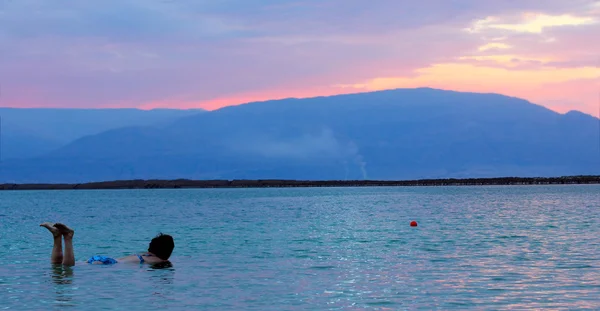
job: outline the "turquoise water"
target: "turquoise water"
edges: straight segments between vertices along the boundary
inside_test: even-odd
[[[600,185],[587,186],[530,186],[390,188],[242,189],[0,192],[0,310],[151,310],[156,309],[187,310],[447,310],[600,309]],[[51,234],[38,226],[43,221],[64,222],[74,228],[76,260],[84,261],[95,253],[117,257],[145,250],[150,239],[160,231],[174,235],[176,245],[171,261],[173,266],[158,270],[139,264],[104,266],[79,264],[72,268],[52,267],[49,260],[52,244]],[[409,227],[410,220],[418,221],[419,227]]]

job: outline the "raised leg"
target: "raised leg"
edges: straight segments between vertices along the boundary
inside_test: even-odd
[[[58,223],[54,224],[54,226],[62,235],[65,242],[65,255],[63,259],[63,266],[75,266],[75,254],[73,251],[73,236],[75,233],[75,231],[64,224]]]
[[[62,239],[62,235],[58,228],[54,227],[52,223],[47,222],[40,224],[40,226],[46,228],[52,233],[54,242],[52,251],[51,256],[51,264],[61,264],[63,261]]]
[[[72,239],[73,241],[74,230],[65,225],[60,223],[56,223],[53,227],[57,228],[62,235],[64,240],[65,246],[64,253],[64,257],[61,263],[66,266],[74,266],[75,264],[73,245]]]

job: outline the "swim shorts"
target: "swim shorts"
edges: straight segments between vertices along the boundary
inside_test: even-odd
[[[102,262],[104,264],[114,264],[118,262],[114,259],[109,257],[97,255],[92,257],[86,262],[90,263],[90,264],[96,261]]]

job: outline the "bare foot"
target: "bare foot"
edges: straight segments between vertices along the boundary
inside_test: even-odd
[[[61,223],[58,223],[54,224],[54,226],[63,236],[69,238],[73,237],[74,233],[74,230],[65,225]]]
[[[54,224],[49,222],[45,222],[39,225],[49,230],[53,235],[56,238],[61,236],[61,233],[59,229],[55,227],[54,228]]]

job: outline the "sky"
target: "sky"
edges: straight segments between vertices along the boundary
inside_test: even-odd
[[[0,106],[103,108],[126,107],[149,108],[195,108],[216,109],[223,106],[248,102],[291,97],[309,97],[399,88],[428,87],[461,91],[498,93],[523,98],[559,112],[576,110],[597,116],[600,97],[600,0],[374,0],[108,0],[96,1],[0,0],[0,83],[2,90]]]

